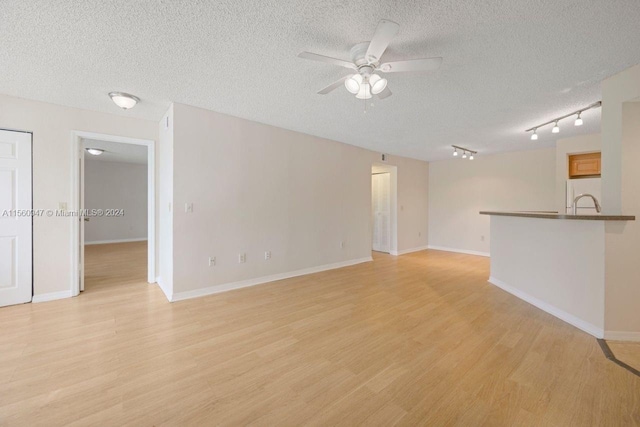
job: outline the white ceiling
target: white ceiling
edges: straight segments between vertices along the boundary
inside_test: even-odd
[[[600,80],[640,62],[640,1],[528,0],[416,1],[348,0],[282,0],[265,2],[233,0],[205,1],[58,1],[3,0],[0,24],[0,93],[77,107],[159,120],[172,100],[385,152],[429,160],[450,157],[450,144],[461,145],[484,153],[552,146],[554,141],[547,130],[536,143],[529,140],[522,130],[600,100]],[[381,17],[400,23],[400,32],[383,59],[390,60],[438,56],[445,57],[441,70],[428,74],[389,74],[389,85],[394,95],[363,112],[363,104],[341,88],[323,97],[315,92],[346,74],[344,69],[295,57],[302,50],[348,59],[350,46],[370,38]],[[105,94],[113,90],[131,92],[143,100],[134,110],[120,111]],[[586,114],[583,128],[563,127],[560,136],[599,131],[599,110]]]
[[[120,162],[140,164],[147,164],[147,147],[139,145],[102,141],[89,139],[82,139],[82,148],[98,148],[104,150],[104,152],[97,156],[89,154],[85,154],[85,159],[91,161],[101,161]]]

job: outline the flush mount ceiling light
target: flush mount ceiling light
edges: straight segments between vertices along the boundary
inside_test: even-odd
[[[546,122],[528,129],[524,132],[532,132],[530,139],[533,140],[538,140],[537,130],[538,128],[546,126],[550,124],[554,124],[554,127],[552,129],[552,133],[560,133],[559,121],[575,115],[577,115],[576,119],[574,123],[575,126],[583,126],[583,120],[580,115],[585,111],[592,109],[601,107],[602,103],[600,100],[586,107],[565,115],[557,118],[555,118]]]
[[[453,156],[458,156],[458,150],[462,151],[463,153],[462,157],[460,158],[466,159],[473,160],[475,155],[477,154],[477,151],[475,151],[462,147],[455,145],[451,145],[454,149]]]
[[[139,98],[133,95],[127,93],[121,92],[110,92],[109,95],[113,102],[119,107],[123,109],[130,109],[134,107],[140,100]]]
[[[90,154],[96,156],[97,156],[101,155],[104,151],[103,149],[93,148],[86,148],[85,150]]]

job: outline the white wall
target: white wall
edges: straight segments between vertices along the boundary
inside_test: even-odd
[[[158,131],[156,122],[72,108],[0,95],[0,127],[33,132],[33,209],[57,209],[60,202],[69,203],[71,199],[71,170],[72,164],[71,141],[71,130],[78,130],[146,139],[156,140]],[[39,296],[49,294],[53,297],[57,295],[63,296],[71,288],[71,221],[69,217],[34,217],[34,295]]]
[[[379,154],[352,146],[180,104],[173,104],[173,152],[161,150],[161,165],[173,157],[173,277],[172,293],[194,296],[200,288],[223,289],[225,285],[303,270],[366,260],[371,256],[371,165],[379,160]],[[399,250],[425,246],[427,241],[427,215],[428,163],[420,161],[390,156],[388,163],[398,166],[398,241]],[[247,263],[238,263],[239,253],[247,253]],[[208,256],[216,257],[216,267],[208,267]],[[185,203],[193,203],[193,213],[185,213]],[[271,251],[272,259],[264,260],[264,251]],[[170,283],[165,276],[162,271],[162,282]]]
[[[605,324],[608,337],[612,339],[622,339],[640,341],[640,285],[638,279],[640,275],[640,170],[637,165],[640,160],[640,102],[627,102],[622,105],[621,136],[623,158],[621,183],[622,213],[636,216],[636,220],[619,223],[607,223],[605,228],[606,234],[606,265]],[[640,87],[640,79],[637,86]]]
[[[488,255],[490,251],[489,216],[478,215],[481,210],[555,210],[556,178],[555,149],[550,148],[531,151],[523,151],[477,157],[472,161],[457,158],[443,161],[429,163],[429,247],[444,248]]]
[[[637,282],[640,275],[640,171],[637,165],[640,159],[640,104],[637,102],[640,96],[640,64],[602,81],[602,99],[603,103],[601,128],[602,134],[602,180],[603,212],[614,214],[618,213],[636,215],[637,220],[620,223],[608,222],[605,226],[605,324],[607,337],[613,339],[632,339],[640,342],[640,311],[637,306],[640,299],[640,287]]]
[[[147,166],[143,164],[107,161],[91,160],[87,158],[85,162],[85,209],[121,209],[125,212],[123,216],[100,216],[92,217],[85,225],[85,244],[118,241],[147,240]]]
[[[568,138],[560,139],[556,142],[556,196],[555,209],[559,212],[565,212],[566,208],[566,182],[569,178],[569,173],[568,156],[571,154],[577,154],[595,152],[601,151],[601,134],[588,134]]]
[[[173,292],[173,219],[173,124],[174,120],[173,113],[173,104],[159,123],[158,158],[158,188],[158,255],[157,259],[158,271],[157,283],[169,299]]]

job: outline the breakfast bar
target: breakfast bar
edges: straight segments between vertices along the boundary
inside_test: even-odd
[[[553,212],[505,212],[481,211],[480,215],[490,215],[490,240],[491,266],[489,282],[547,312],[599,338],[604,336],[605,258],[605,221],[634,221],[636,216],[624,215],[572,215]]]

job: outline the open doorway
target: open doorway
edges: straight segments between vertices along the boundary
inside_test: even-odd
[[[73,149],[77,160],[73,178],[74,186],[73,210],[80,213],[73,221],[74,247],[74,264],[78,266],[72,281],[72,295],[77,295],[82,291],[96,291],[134,283],[155,282],[155,197],[154,142],[150,141],[75,131],[73,139]]]
[[[371,224],[372,236],[372,250],[376,252],[388,253],[393,255],[397,255],[397,199],[396,193],[397,187],[397,167],[383,164],[373,164],[371,170],[372,188],[371,186],[372,214]]]

